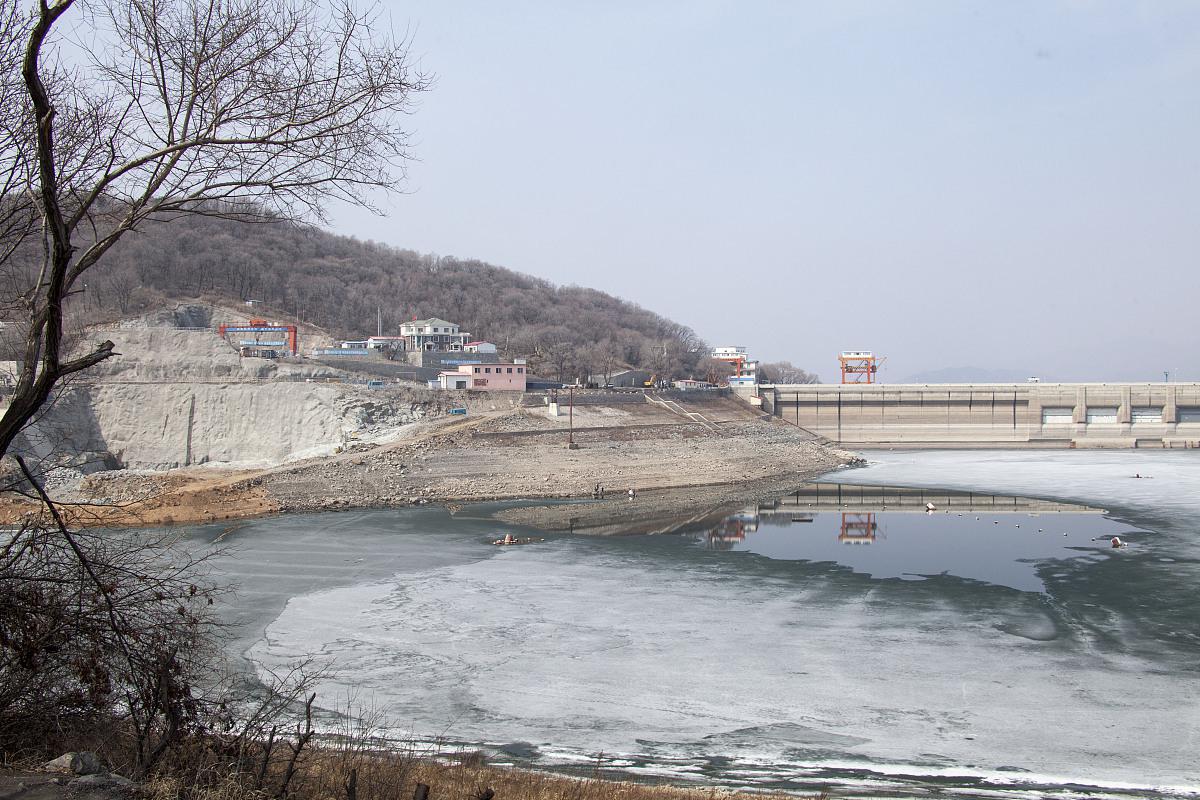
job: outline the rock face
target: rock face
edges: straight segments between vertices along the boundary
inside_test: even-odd
[[[45,764],[45,769],[83,776],[97,775],[104,772],[104,767],[98,755],[90,751],[80,751],[67,753]]]
[[[91,410],[104,447],[123,466],[133,469],[161,469],[217,462],[233,467],[267,466],[294,458],[328,454],[351,438],[369,439],[382,428],[408,425],[425,417],[425,407],[412,402],[373,403],[369,413],[351,386],[281,382],[224,384],[103,385],[89,388]]]
[[[370,390],[364,386],[344,382],[335,369],[303,363],[241,357],[213,329],[189,330],[144,327],[101,331],[89,336],[112,338],[118,354],[59,392],[50,411],[24,433],[18,445],[38,461],[52,456],[54,462],[84,474],[107,469],[160,470],[213,463],[235,468],[265,467],[299,458],[330,454],[351,441],[384,441],[399,428],[421,420],[435,411],[441,401],[423,388]]]

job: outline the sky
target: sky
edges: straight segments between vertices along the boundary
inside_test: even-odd
[[[947,368],[972,367],[990,376],[1085,380],[1200,380],[1200,4],[1192,2],[708,2],[382,0],[385,21],[411,38],[411,56],[436,82],[407,121],[413,132],[406,193],[383,199],[383,219],[352,208],[334,208],[334,231],[423,252],[481,260],[554,281],[603,289],[690,326],[711,345],[744,345],[762,361],[787,360],[834,380],[840,350],[871,350],[886,358],[881,379],[893,382]]]

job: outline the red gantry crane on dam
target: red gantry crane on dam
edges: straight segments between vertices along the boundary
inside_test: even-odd
[[[872,351],[843,351],[839,356],[842,384],[872,384],[876,382],[878,370],[887,358],[878,358]]]

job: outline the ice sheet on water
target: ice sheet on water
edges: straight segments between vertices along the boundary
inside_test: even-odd
[[[474,742],[528,741],[548,751],[617,754],[645,766],[689,772],[698,764],[712,780],[724,770],[758,765],[784,780],[823,764],[870,773],[969,775],[1012,783],[1022,769],[1045,783],[1069,781],[1115,785],[1200,787],[1194,751],[1200,716],[1193,644],[1139,624],[1139,610],[1100,600],[1094,613],[1084,607],[1094,594],[1094,566],[1063,566],[1049,597],[945,577],[921,582],[878,580],[827,564],[791,563],[709,552],[678,540],[565,538],[381,582],[294,597],[250,655],[266,668],[315,652],[336,661],[337,674],[319,689],[322,697],[356,696],[386,710],[398,728]],[[1063,629],[1056,637],[1020,634],[1049,626]],[[880,480],[904,484],[893,473]]]

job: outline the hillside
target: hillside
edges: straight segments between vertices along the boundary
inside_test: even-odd
[[[385,333],[393,332],[402,320],[435,316],[458,322],[465,330],[497,344],[505,356],[529,356],[539,373],[563,379],[610,370],[621,364],[681,375],[692,372],[706,349],[692,330],[629,302],[592,289],[554,284],[480,261],[425,255],[286,223],[246,224],[210,217],[194,217],[153,224],[124,238],[102,265],[88,275],[87,293],[76,308],[93,321],[139,313],[167,301],[205,297],[217,300],[259,300],[266,307],[324,328],[337,337],[352,338],[375,334],[377,307],[382,309]]]

